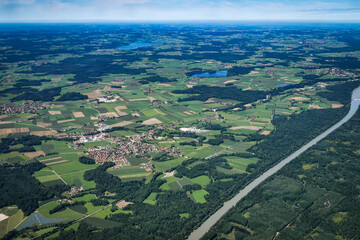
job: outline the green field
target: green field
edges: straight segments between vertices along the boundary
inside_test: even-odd
[[[147,203],[153,205],[157,204],[156,203],[156,199],[157,193],[152,193],[142,202]]]
[[[209,194],[208,192],[202,189],[200,190],[193,191],[192,195],[197,203],[205,203],[207,202],[205,198],[206,195]]]

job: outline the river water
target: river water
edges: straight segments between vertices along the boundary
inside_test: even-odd
[[[327,136],[332,132],[348,121],[356,112],[360,104],[360,86],[352,92],[351,101],[351,106],[349,111],[347,115],[337,123],[324,132],[313,139],[311,141],[271,168],[254,180],[231,199],[223,204],[223,206],[219,209],[204,222],[199,228],[195,230],[189,235],[188,240],[197,240],[204,236],[217,221],[227,212],[233,207],[251,191],[265,180],[277,172],[290,162],[300,155],[308,149]]]

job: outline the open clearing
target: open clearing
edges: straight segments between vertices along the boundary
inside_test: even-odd
[[[44,156],[46,155],[44,151],[37,151],[35,152],[25,152],[24,155],[29,158],[35,158],[40,156]]]
[[[10,217],[2,213],[0,213],[0,221],[2,221],[8,218]]]
[[[261,129],[263,127],[251,126],[235,126],[237,127],[232,127],[229,129],[234,130],[243,129],[254,130],[256,131]]]
[[[33,131],[30,133],[31,135],[42,136],[56,135],[57,133],[58,132],[54,130],[50,130],[48,131]]]
[[[81,118],[86,116],[81,112],[73,112],[74,117],[77,118]]]
[[[120,127],[128,125],[134,123],[130,121],[121,121],[123,122],[116,123],[109,126],[111,128],[116,127]]]
[[[118,115],[114,112],[106,112],[108,113],[103,113],[99,115],[102,116],[106,116],[111,118],[112,117],[118,117]]]
[[[37,126],[44,127],[48,127],[52,126],[52,123],[51,123],[37,122]]]
[[[87,95],[89,99],[93,99],[97,98],[102,97],[105,95],[101,94],[101,90],[99,89],[95,90],[94,92],[88,93],[83,94],[86,95]]]
[[[29,132],[29,128],[7,128],[3,129],[0,129],[0,135],[9,134],[16,133],[20,133]]]
[[[163,122],[155,118],[153,118],[151,119],[145,120],[143,123],[143,125],[147,125],[160,124]]]
[[[61,111],[49,111],[48,110],[49,114],[54,115],[58,115],[62,114]]]
[[[75,119],[66,119],[68,120],[62,120],[56,122],[58,123],[65,123],[75,121]]]

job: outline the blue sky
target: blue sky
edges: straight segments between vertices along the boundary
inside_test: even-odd
[[[98,21],[150,21],[205,20],[316,20],[349,21],[360,21],[360,0],[246,0],[132,0],[0,0],[0,22],[47,22]]]

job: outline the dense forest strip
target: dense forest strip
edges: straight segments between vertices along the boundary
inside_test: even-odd
[[[188,239],[191,240],[200,239],[223,215],[233,207],[251,191],[265,180],[277,172],[287,164],[299,156],[308,149],[327,136],[349,120],[356,112],[360,104],[360,100],[355,99],[359,99],[360,93],[360,88],[353,91],[351,106],[349,113],[341,120],[330,128],[318,136],[295,152],[267,171],[253,181],[242,190],[234,197],[228,201],[224,203],[224,205],[206,220],[200,227],[190,234]]]

